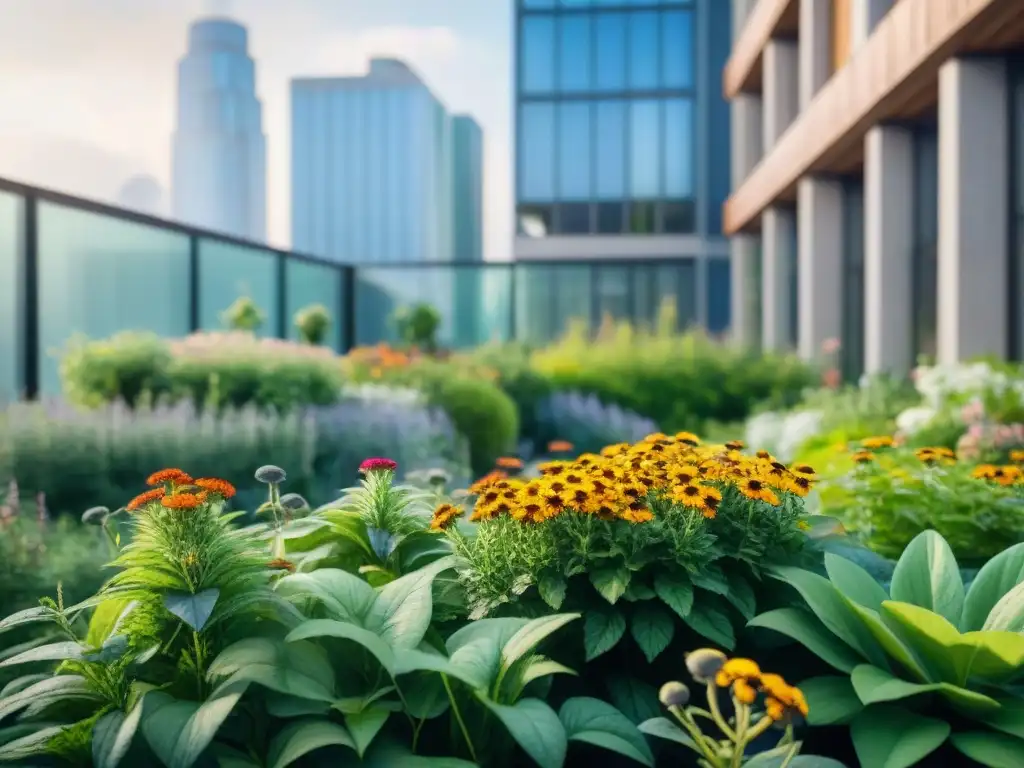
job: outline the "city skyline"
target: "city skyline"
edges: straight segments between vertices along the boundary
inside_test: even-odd
[[[237,0],[233,3],[97,0],[86,15],[70,0],[42,0],[30,11],[14,0],[0,0],[6,23],[0,35],[0,95],[10,112],[0,124],[0,175],[113,204],[122,186],[133,176],[148,175],[164,188],[171,188],[171,138],[174,131],[176,62],[184,55],[188,24],[211,12],[226,13],[250,30],[250,52],[257,64],[257,94],[265,108],[264,128],[268,142],[268,243],[278,247],[290,247],[290,146],[288,80],[306,76],[342,76],[363,71],[371,55],[398,55],[423,74],[451,113],[471,113],[486,132],[485,256],[493,261],[508,258],[511,250],[510,110],[509,13],[494,15],[470,0],[448,0],[432,4],[429,10],[407,0],[383,0],[371,4],[361,0],[298,0],[286,9],[268,0]]]

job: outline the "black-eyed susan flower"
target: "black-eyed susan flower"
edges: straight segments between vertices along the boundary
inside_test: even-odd
[[[700,438],[696,435],[692,433],[683,431],[676,433],[675,438],[681,444],[693,447],[700,445]]]
[[[776,506],[780,504],[780,500],[776,494],[765,482],[758,478],[754,477],[744,479],[736,485],[741,494],[750,499],[764,502]]]
[[[693,509],[703,509],[705,504],[701,488],[695,484],[688,484],[674,487],[671,493],[672,499],[682,506]]]
[[[863,449],[873,451],[892,447],[894,443],[894,438],[890,436],[874,436],[866,438],[860,441],[860,444]]]
[[[869,451],[858,451],[850,455],[851,460],[855,463],[860,464],[866,464],[874,462],[876,458],[875,454]]]
[[[445,503],[439,505],[434,511],[431,519],[430,528],[434,530],[446,530],[456,519],[464,514],[463,509],[450,503]]]
[[[724,445],[726,449],[734,451],[742,451],[745,447],[745,443],[741,440],[732,440],[725,443]]]

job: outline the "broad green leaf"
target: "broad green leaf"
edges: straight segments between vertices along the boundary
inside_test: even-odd
[[[545,574],[540,579],[538,583],[538,591],[541,597],[548,606],[556,611],[560,609],[564,600],[567,589],[567,582],[563,576],[556,574]]]
[[[748,621],[753,618],[756,613],[756,597],[754,591],[747,578],[737,572],[733,571],[728,574],[728,591],[725,596],[728,600],[741,614]]]
[[[210,663],[207,676],[211,679],[230,676],[235,680],[248,680],[279,693],[330,703],[335,700],[334,687],[334,671],[322,650],[314,644],[300,641],[286,642],[264,637],[250,637],[235,643],[224,650]]]
[[[499,676],[501,667],[501,650],[497,643],[497,638],[481,637],[456,649],[450,658],[446,674],[461,680],[475,690],[489,689]]]
[[[93,728],[92,750],[94,768],[116,768],[129,749],[138,727],[143,711],[143,702],[138,702],[127,716],[120,710],[109,712],[97,721]]]
[[[0,700],[0,720],[29,706],[40,708],[62,700],[93,700],[98,698],[85,678],[77,675],[55,675],[41,680],[14,694]]]
[[[931,682],[933,679],[924,668],[915,650],[902,639],[883,621],[878,612],[864,607],[844,597],[844,599],[860,618],[875,639],[890,659],[895,661],[912,676],[921,682]]]
[[[556,674],[565,674],[576,676],[577,672],[559,663],[542,656],[537,656],[532,658],[522,671],[520,682],[521,687],[524,688],[535,680]]]
[[[90,618],[85,643],[91,647],[99,647],[105,639],[111,635],[113,629],[121,620],[124,613],[135,605],[136,601],[122,598],[120,599],[110,599],[98,605]]]
[[[850,731],[856,753],[862,768],[909,768],[916,765],[942,745],[952,731],[949,723],[919,715],[895,705],[882,704],[866,708],[851,723]]]
[[[802,681],[798,686],[804,694],[808,705],[807,723],[812,726],[846,724],[863,709],[864,705],[858,697],[850,678],[843,676],[821,676]]]
[[[14,762],[42,754],[47,743],[53,738],[64,731],[68,726],[50,726],[0,744],[0,762]]]
[[[443,558],[414,572],[388,583],[378,594],[365,619],[364,626],[379,636],[396,650],[411,649],[419,646],[430,624],[432,613],[432,586],[434,578],[443,571],[451,568],[454,560],[450,558]]]
[[[658,697],[658,691],[651,685],[634,677],[626,675],[610,675],[605,682],[609,698],[612,704],[632,722],[638,724],[658,716],[662,710]]]
[[[881,617],[914,651],[931,672],[930,679],[951,682],[962,686],[966,681],[973,654],[962,642],[962,636],[953,624],[942,616],[928,609],[911,604],[887,600],[882,606]]]
[[[20,626],[45,621],[52,621],[55,615],[53,610],[44,606],[38,606],[22,610],[9,615],[0,621],[0,633],[2,633]]]
[[[832,553],[825,553],[824,558],[824,564],[830,581],[846,598],[864,607],[877,612],[880,608],[882,603],[889,598],[884,588],[864,569],[850,560]]]
[[[53,675],[50,673],[37,673],[35,674],[23,675],[10,681],[2,688],[0,688],[0,701],[31,686],[44,680],[52,679]]]
[[[330,711],[331,705],[323,701],[314,701],[299,697],[279,694],[266,698],[267,711],[276,718],[287,719],[317,715],[325,715]]]
[[[164,597],[164,604],[167,610],[182,620],[192,629],[197,632],[203,629],[212,614],[218,599],[220,592],[218,588],[210,588],[195,594],[176,592],[167,593]]]
[[[800,643],[817,656],[837,670],[849,673],[861,661],[853,650],[838,637],[827,629],[816,617],[804,610],[792,607],[786,607],[772,610],[759,615],[750,621],[747,626],[766,628],[790,637]]]
[[[345,715],[345,724],[354,743],[358,755],[362,758],[368,748],[386,722],[391,713],[387,710],[378,706],[369,708],[357,713]]]
[[[1024,739],[1024,698],[1017,696],[999,698],[1000,709],[996,711],[985,714],[977,718],[996,730]]]
[[[451,757],[432,757],[416,755],[409,752],[408,748],[393,741],[378,740],[370,750],[361,765],[365,768],[479,768],[475,763]]]
[[[660,573],[655,576],[654,586],[657,596],[681,618],[685,619],[692,609],[694,600],[694,592],[692,583],[686,578],[666,573]]]
[[[916,536],[906,548],[896,564],[890,587],[891,599],[931,610],[955,625],[959,625],[963,610],[965,594],[962,578],[954,555],[947,542],[936,531],[928,530]]]
[[[31,649],[17,654],[0,662],[0,668],[41,661],[68,660],[82,660],[85,650],[80,643],[73,641],[63,641],[35,647]]]
[[[961,643],[971,649],[969,675],[997,682],[1005,682],[1020,676],[1024,668],[1024,634],[1007,631],[983,631],[963,633]]]
[[[144,709],[141,722],[142,731],[153,752],[169,768],[190,768],[211,743],[219,729],[247,688],[248,681],[229,681],[220,686],[200,705],[194,702],[177,700],[163,692],[157,691],[147,694],[142,703]]]
[[[329,619],[314,619],[304,623],[289,633],[285,640],[290,643],[315,638],[327,637],[348,640],[356,643],[372,654],[390,675],[395,674],[395,653],[385,640],[373,632],[351,623]]]
[[[510,706],[496,703],[485,697],[477,697],[498,718],[518,745],[542,768],[562,768],[567,750],[567,739],[565,730],[557,714],[544,702],[538,699],[523,699]]]
[[[374,589],[356,575],[339,569],[319,569],[310,573],[296,573],[280,579],[274,587],[277,591],[287,596],[302,598],[312,596],[324,605],[333,618],[362,625],[366,616],[377,597]]]
[[[591,661],[614,647],[622,638],[626,630],[626,619],[620,611],[612,607],[606,606],[596,606],[592,609],[587,611],[584,620],[584,636],[586,660]]]
[[[1024,633],[1024,581],[1010,590],[994,605],[984,623],[982,629],[992,631],[1005,631],[1017,633]]]
[[[268,768],[285,768],[300,758],[318,749],[328,746],[342,746],[355,750],[356,746],[347,730],[341,725],[324,720],[305,720],[288,723],[274,738],[269,745],[267,764]]]
[[[505,617],[482,619],[470,622],[450,636],[446,642],[446,647],[449,654],[453,654],[462,646],[483,639],[487,639],[493,642],[498,648],[502,648],[518,631],[528,624],[529,620],[522,618]]]
[[[1024,543],[1019,543],[1003,551],[985,563],[972,582],[967,592],[963,613],[959,626],[962,632],[982,629],[992,610],[1001,599],[1016,586],[1024,582]]]
[[[848,768],[844,764],[834,759],[813,755],[797,755],[787,761],[786,755],[776,755],[762,759],[760,754],[753,759],[743,764],[755,768]]]
[[[694,586],[704,589],[718,595],[723,596],[727,595],[729,591],[729,583],[722,569],[716,565],[713,564],[705,566],[703,570],[691,574],[691,580]]]
[[[692,629],[703,637],[730,651],[735,645],[735,637],[733,628],[726,614],[706,604],[697,604],[683,621]]]
[[[675,622],[671,613],[657,603],[645,602],[638,605],[632,616],[630,624],[630,629],[632,636],[644,654],[649,664],[664,651],[672,641],[675,630]]]
[[[952,735],[951,740],[953,744],[960,752],[981,765],[991,768],[1019,768],[1024,762],[1024,740],[1001,734],[988,732],[960,732]]]
[[[623,595],[629,583],[631,575],[629,570],[623,566],[597,569],[591,572],[590,577],[592,583],[595,588],[609,604],[614,604]]]
[[[867,665],[861,665],[854,670],[851,676],[852,685],[859,699],[866,705],[899,700],[925,693],[938,692],[953,703],[959,709],[973,713],[991,712],[999,708],[998,702],[983,694],[945,682],[922,684],[908,682],[895,677],[887,671]]]
[[[655,737],[675,742],[697,751],[697,745],[689,735],[674,722],[664,717],[656,717],[643,722],[637,727],[641,732]]]
[[[566,700],[559,711],[559,716],[568,739],[592,744],[616,752],[644,765],[654,766],[653,755],[644,737],[635,725],[619,711],[609,704],[598,699],[586,697],[577,697]]]
[[[502,668],[507,669],[519,659],[532,652],[543,640],[569,623],[581,617],[577,612],[569,614],[556,614],[534,619],[519,630],[506,642],[502,649]]]
[[[786,566],[771,568],[770,574],[793,586],[801,595],[817,618],[833,633],[875,666],[888,667],[886,656],[858,614],[845,600],[842,595],[827,579],[805,570]]]
[[[436,718],[445,713],[450,708],[450,702],[440,674],[423,673],[415,673],[402,681],[401,688],[406,706],[405,711],[414,718],[418,720],[424,720]]]
[[[744,768],[780,768],[784,762],[787,767],[792,763],[789,759],[794,756],[803,743],[799,741],[778,746],[759,753],[744,761]]]

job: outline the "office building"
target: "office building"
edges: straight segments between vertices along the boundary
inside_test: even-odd
[[[173,140],[173,217],[186,223],[257,241],[266,240],[266,142],[262,127],[262,107],[255,90],[255,64],[248,52],[248,35],[244,26],[226,19],[212,18],[198,21],[189,28],[188,52],[179,63],[178,80],[177,126]]]
[[[1024,72],[1015,54],[1024,42],[1024,21],[1019,0],[734,0],[735,38],[722,85],[732,104],[732,192],[724,210],[725,229],[733,238],[733,326],[738,340],[771,348],[796,348],[804,358],[819,359],[825,341],[840,339],[845,373],[907,372],[921,355],[946,363],[982,356],[1021,357],[1024,333],[1021,213],[1024,176],[1019,170],[1024,144]]]
[[[371,59],[368,73],[359,76],[297,79],[292,81],[292,244],[297,250],[344,262],[363,263],[450,261],[453,256],[453,179],[454,173],[452,120],[445,107],[416,73],[398,59]]]
[[[453,156],[453,233],[454,243],[453,260],[459,262],[474,262],[483,260],[483,133],[478,123],[470,115],[457,115],[452,118]]]

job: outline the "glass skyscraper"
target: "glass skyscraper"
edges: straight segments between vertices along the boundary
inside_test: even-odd
[[[351,77],[307,78],[292,80],[292,246],[298,251],[354,264],[412,261],[448,261],[453,259],[454,193],[454,161],[453,120],[443,105],[410,67],[395,59],[372,59],[367,75]]]
[[[257,241],[265,241],[266,235],[266,144],[262,126],[262,108],[255,89],[255,63],[249,55],[247,29],[233,21],[216,18],[197,21],[189,29],[188,52],[179,63],[177,125],[173,140],[173,216],[186,223]]]
[[[469,115],[455,115],[452,120],[454,176],[453,180],[454,190],[453,214],[454,218],[454,261],[479,261],[483,259],[483,133],[478,123]]]

